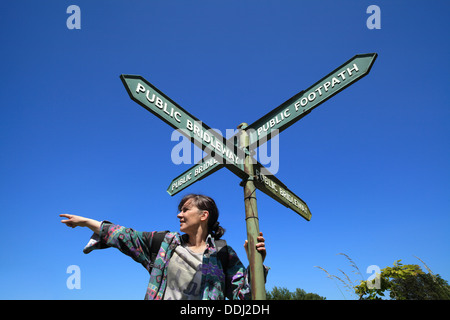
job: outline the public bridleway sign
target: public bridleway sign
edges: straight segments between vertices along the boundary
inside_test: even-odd
[[[121,75],[120,77],[132,100],[133,100],[152,113],[168,124],[172,127],[191,139],[191,141],[209,154],[213,154],[219,162],[234,165],[239,169],[243,170],[243,161],[242,156],[239,156],[232,146],[228,146],[225,139],[215,131],[195,117],[172,100],[166,95],[142,77],[135,75]]]

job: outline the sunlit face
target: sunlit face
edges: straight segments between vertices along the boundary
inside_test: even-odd
[[[202,223],[205,222],[208,217],[208,211],[203,211],[199,210],[192,199],[189,199],[182,207],[180,213],[176,216],[180,221],[180,231],[185,233],[189,233],[196,232],[199,228]]]

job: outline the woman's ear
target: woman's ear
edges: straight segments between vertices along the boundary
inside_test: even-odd
[[[201,221],[205,221],[207,220],[209,216],[209,212],[207,210],[203,210],[201,214]]]

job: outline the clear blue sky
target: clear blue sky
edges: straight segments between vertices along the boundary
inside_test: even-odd
[[[245,235],[243,191],[236,176],[224,168],[172,198],[165,191],[171,180],[191,166],[186,164],[176,165],[171,161],[171,151],[178,142],[170,140],[173,129],[130,99],[118,76],[122,74],[139,74],[151,82],[184,108],[210,126],[224,132],[244,122],[252,123],[298,92],[305,89],[358,53],[379,53],[370,74],[320,106],[310,114],[280,134],[280,169],[276,176],[308,204],[313,216],[310,223],[261,192],[257,192],[260,227],[265,234],[268,253],[266,264],[271,267],[266,287],[281,286],[293,290],[299,288],[333,299],[355,298],[314,266],[320,266],[339,276],[341,268],[357,281],[347,260],[337,253],[349,254],[367,279],[366,268],[373,264],[383,268],[402,258],[404,263],[421,264],[414,256],[422,258],[433,271],[450,281],[450,179],[449,8],[447,1],[107,1],[2,1],[0,27],[2,74],[0,81],[0,211],[2,222],[2,243],[0,251],[0,299],[143,299],[148,279],[145,269],[113,248],[85,255],[81,251],[92,233],[87,228],[69,229],[60,223],[59,213],[71,213],[114,222],[140,230],[178,230],[176,208],[181,196],[190,191],[211,195],[219,204],[221,224],[228,229],[225,237],[247,265],[243,244]],[[81,30],[68,30],[66,8],[73,3],[81,8]],[[373,3],[381,8],[381,29],[368,30],[366,8]],[[67,266],[78,265],[81,271],[81,289],[67,290]]]

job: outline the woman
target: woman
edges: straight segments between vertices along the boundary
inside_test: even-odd
[[[101,249],[109,247],[115,247],[143,265],[150,272],[150,278],[145,299],[153,300],[224,299],[251,299],[250,285],[248,279],[249,273],[237,256],[236,252],[229,246],[225,247],[228,252],[225,262],[218,257],[215,242],[226,232],[218,223],[219,212],[213,198],[202,195],[191,194],[184,197],[178,206],[179,212],[177,217],[180,221],[180,231],[185,234],[174,232],[167,232],[160,246],[159,251],[153,264],[151,262],[151,247],[156,232],[140,232],[104,221],[100,222],[95,220],[74,215],[64,214],[59,215],[68,219],[60,221],[73,228],[79,226],[89,228],[95,233],[83,251],[88,253],[95,249]],[[261,232],[256,247],[264,260],[266,252],[263,236]],[[244,246],[248,254],[248,243],[246,239]],[[266,275],[269,268],[264,267]]]

